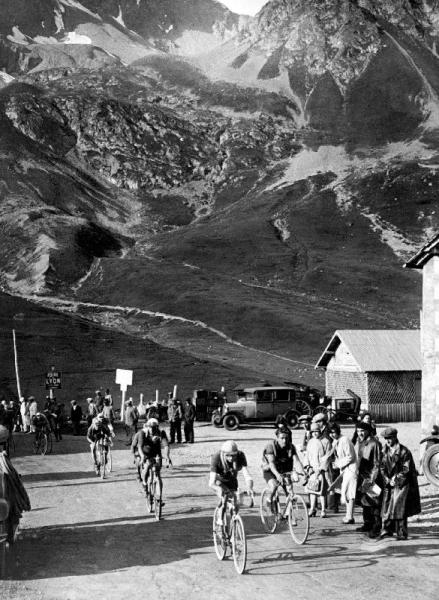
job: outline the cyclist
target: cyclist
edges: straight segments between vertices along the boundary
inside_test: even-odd
[[[104,440],[104,448],[105,456],[107,456],[109,443],[112,437],[114,437],[114,432],[112,426],[102,413],[99,413],[93,420],[87,431],[87,441],[89,442],[94,464],[95,471],[97,475],[100,475],[100,466],[97,461],[96,450],[98,441],[102,439]]]
[[[160,492],[162,492],[162,482],[160,474],[162,463],[162,448],[164,451],[167,462],[167,466],[171,465],[169,442],[165,431],[160,429],[158,420],[154,418],[150,418],[144,424],[142,430],[136,433],[131,446],[131,450],[137,460],[138,479],[142,482],[143,487],[146,491],[147,481],[151,468],[155,463],[157,477],[160,488]]]
[[[215,453],[211,458],[209,485],[215,492],[220,499],[221,513],[221,520],[219,524],[223,521],[226,504],[226,498],[231,497],[237,509],[239,505],[238,492],[238,472],[242,471],[249,494],[253,497],[253,480],[248,470],[246,455],[241,451],[239,451],[236,442],[229,440],[223,443],[220,451]]]
[[[35,442],[37,442],[38,438],[41,433],[51,433],[51,427],[49,421],[44,413],[38,412],[32,417],[32,424],[35,430]]]
[[[276,438],[264,447],[262,463],[263,476],[270,489],[270,495],[268,501],[271,504],[275,492],[279,485],[284,485],[285,478],[290,486],[292,473],[295,459],[299,463],[302,474],[304,470],[303,466],[295,446],[291,440],[291,433],[288,428],[281,426],[276,431]]]

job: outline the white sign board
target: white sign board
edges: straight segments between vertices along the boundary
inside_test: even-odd
[[[133,370],[116,369],[116,376],[115,383],[119,384],[125,388],[126,391],[126,386],[131,385],[132,385]]]

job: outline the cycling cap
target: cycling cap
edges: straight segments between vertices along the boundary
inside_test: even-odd
[[[237,445],[234,441],[229,440],[225,442],[224,442],[221,448],[221,451],[226,454],[236,454],[238,453],[238,449]]]
[[[150,418],[146,423],[147,427],[154,427],[154,426],[158,427],[159,425],[159,423],[157,419],[155,418]]]

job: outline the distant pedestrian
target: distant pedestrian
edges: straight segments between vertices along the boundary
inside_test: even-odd
[[[311,433],[310,429],[311,427],[312,417],[308,415],[302,415],[304,416],[299,417],[299,423],[303,424],[304,431],[305,429],[300,450],[303,454],[304,453],[306,452],[307,444],[311,437]]]
[[[77,436],[80,435],[81,428],[82,412],[82,408],[78,404],[76,400],[71,400],[71,412],[70,417],[72,424],[73,431],[73,435]]]
[[[101,391],[100,390],[96,390],[94,400],[98,413],[101,412],[104,403],[104,399]]]
[[[385,442],[380,466],[384,487],[381,515],[383,527],[379,537],[382,538],[396,534],[396,540],[406,540],[408,536],[408,530],[407,521],[408,517],[419,514],[421,510],[420,497],[415,464],[410,450],[398,441],[398,431],[392,427],[387,427],[382,434]]]
[[[86,417],[87,421],[87,429],[91,426],[93,419],[97,416],[98,412],[96,405],[93,398],[89,397],[88,399],[87,397],[87,413]]]
[[[107,388],[105,392],[104,400],[104,404],[105,406],[105,401],[109,401],[109,406],[113,406],[113,401],[111,393],[109,388]]]
[[[133,404],[133,400],[131,397],[127,400],[124,415],[124,421],[126,434],[129,440],[126,444],[127,446],[131,446],[132,441],[133,437],[137,431],[137,428],[139,417],[137,409]]]
[[[314,491],[310,496],[310,503],[309,516],[316,516],[317,495],[319,496],[321,508],[320,517],[325,519],[326,515],[326,497],[328,486],[328,481],[326,475],[328,468],[331,445],[327,438],[323,437],[318,423],[313,422],[310,430],[312,436],[308,443],[304,460],[309,476],[308,489]]]
[[[35,433],[35,428],[32,421],[33,417],[35,416],[38,411],[38,404],[34,396],[30,396],[29,399],[30,403],[29,408],[30,428],[31,432]]]
[[[181,402],[176,398],[172,398],[168,404],[168,418],[170,426],[170,443],[175,443],[176,438],[178,443],[181,443],[182,439],[181,425],[182,419],[182,413]]]
[[[107,419],[111,426],[114,427],[115,416],[114,413],[112,406],[110,402],[110,399],[106,398],[104,400],[104,405],[102,411],[102,413],[104,417],[104,419]]]
[[[194,443],[194,425],[195,417],[196,413],[194,404],[192,403],[191,398],[187,398],[184,402],[182,409],[183,413],[183,425],[185,440],[186,443]]]
[[[22,431],[25,433],[30,433],[30,423],[29,406],[29,402],[23,397],[21,398],[20,399],[20,410],[22,426]]]

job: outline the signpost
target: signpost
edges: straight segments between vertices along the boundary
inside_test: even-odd
[[[52,366],[50,371],[46,372],[46,389],[49,389],[49,395],[50,399],[53,399],[53,389],[61,389],[61,372],[56,370],[54,366]]]
[[[125,398],[128,385],[132,385],[133,370],[116,369],[116,377],[115,382],[120,385],[120,387],[122,394],[121,406],[120,417],[121,422],[124,420],[124,416]]]

